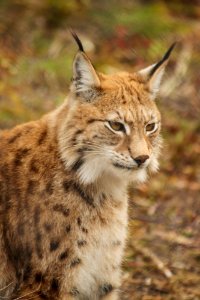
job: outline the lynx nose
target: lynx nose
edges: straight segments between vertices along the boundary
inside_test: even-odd
[[[138,167],[144,163],[149,157],[148,155],[142,155],[140,156],[139,156],[135,158],[134,159],[138,166]]]

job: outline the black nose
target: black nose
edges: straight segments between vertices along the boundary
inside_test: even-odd
[[[135,160],[135,161],[138,165],[139,166],[145,162],[149,157],[148,155],[143,155],[139,156],[133,159]]]

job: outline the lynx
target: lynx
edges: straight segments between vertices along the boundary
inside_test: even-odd
[[[20,125],[10,130],[2,131],[0,135],[0,299],[38,299],[79,300],[118,299],[118,291],[120,287],[121,264],[126,237],[128,220],[127,211],[128,202],[127,187],[130,182],[143,182],[150,173],[158,170],[158,159],[161,143],[160,131],[161,125],[161,117],[154,100],[157,94],[162,76],[174,45],[170,47],[160,62],[135,73],[120,72],[114,75],[106,75],[96,72],[90,60],[84,51],[83,46],[77,35],[72,34],[79,47],[73,63],[73,77],[68,98],[62,106],[46,115],[39,120]]]

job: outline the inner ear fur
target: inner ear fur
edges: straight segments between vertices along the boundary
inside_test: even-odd
[[[74,59],[73,64],[73,76],[72,80],[71,91],[75,92],[77,94],[75,95],[80,95],[88,101],[92,101],[95,96],[100,87],[100,81],[99,77],[92,64],[89,58],[86,54],[83,47],[82,43],[76,34],[76,33],[72,32],[72,36],[73,36],[79,48],[79,50]]]

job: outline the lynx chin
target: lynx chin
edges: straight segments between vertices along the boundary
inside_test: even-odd
[[[0,299],[19,299],[78,300],[119,299],[120,278],[121,274],[120,268],[125,244],[128,218],[127,213],[127,187],[130,182],[144,182],[149,174],[158,170],[158,160],[161,144],[160,130],[161,126],[161,117],[154,100],[157,94],[163,73],[174,45],[173,44],[159,62],[135,73],[122,72],[112,75],[97,73],[85,52],[81,42],[74,32],[73,36],[79,47],[73,63],[73,77],[68,98],[62,106],[37,121],[26,123],[9,130],[2,131],[0,135]]]

